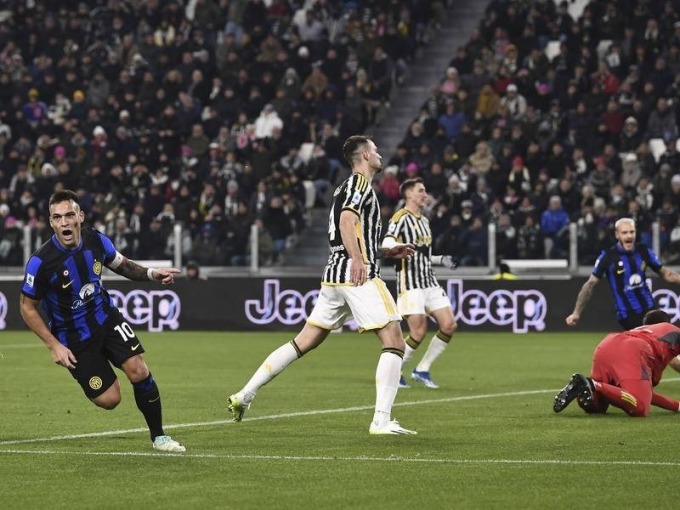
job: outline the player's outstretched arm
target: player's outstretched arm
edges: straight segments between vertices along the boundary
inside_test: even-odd
[[[21,293],[20,300],[20,313],[24,321],[31,331],[38,336],[50,351],[52,360],[56,363],[70,369],[74,369],[77,361],[71,350],[64,346],[56,339],[47,326],[39,313],[38,308],[40,301],[32,299]]]
[[[402,259],[411,257],[415,251],[415,245],[408,243],[403,243],[397,242],[395,238],[391,236],[386,236],[379,248],[379,258],[389,258]]]
[[[576,325],[586,305],[592,296],[593,291],[600,279],[591,274],[588,280],[584,284],[579,292],[573,311],[566,319],[567,325],[572,326]]]
[[[180,273],[180,270],[176,268],[148,268],[140,265],[119,253],[117,253],[115,258],[108,266],[112,271],[133,281],[143,281],[148,280],[161,282],[164,286],[174,283],[174,275]]]
[[[407,243],[398,243],[387,250],[381,247],[381,252],[383,257],[387,258],[391,258],[400,259],[408,258],[413,255],[414,251],[414,245]]]
[[[679,274],[671,269],[664,266],[660,269],[659,273],[662,278],[667,282],[672,283],[680,283],[680,274]]]
[[[459,266],[459,261],[455,258],[449,255],[434,255],[430,258],[433,265],[443,266],[449,269],[455,269]]]

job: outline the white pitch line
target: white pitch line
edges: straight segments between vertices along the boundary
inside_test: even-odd
[[[51,442],[65,440],[89,438],[145,432],[149,432],[147,428],[134,428],[99,432],[37,438],[0,441],[0,446],[44,442]],[[402,407],[429,404],[495,398],[532,395],[560,391],[552,389],[550,390],[537,390],[464,396],[418,401],[395,403],[393,407]],[[272,420],[295,417],[299,417],[362,411],[375,409],[373,405],[315,410],[271,415],[257,416],[247,419],[247,422]],[[227,419],[204,422],[187,423],[164,425],[164,429],[170,430],[175,429],[205,427],[219,425],[234,424],[233,419]]]
[[[13,349],[34,348],[44,348],[44,346],[40,344],[8,344],[6,345],[0,345],[0,352],[4,349]]]
[[[135,428],[98,432],[14,440],[0,441],[0,446],[47,442],[53,442],[65,440],[91,438],[148,432],[148,428]],[[484,399],[523,396],[547,393],[553,393],[560,390],[552,389],[512,392],[463,396],[417,401],[395,403],[393,407],[403,407],[427,404],[445,403]],[[352,412],[370,410],[375,409],[372,405],[345,408],[325,409],[259,416],[248,418],[247,422],[274,420],[288,418]],[[198,422],[164,425],[165,430],[176,429],[206,427],[218,425],[227,425],[235,423],[230,419]],[[680,381],[680,378],[669,378],[661,381],[670,382]]]
[[[136,457],[163,457],[193,459],[265,460],[272,461],[312,461],[369,462],[388,462],[450,464],[494,464],[549,465],[581,465],[604,466],[638,466],[661,467],[680,467],[680,462],[632,461],[601,461],[579,460],[549,459],[540,460],[524,459],[464,459],[442,458],[413,458],[396,456],[382,457],[369,457],[365,456],[351,457],[319,456],[260,455],[206,454],[135,452],[102,452],[80,451],[36,450],[0,450],[0,454],[53,456],[60,455],[91,456]]]

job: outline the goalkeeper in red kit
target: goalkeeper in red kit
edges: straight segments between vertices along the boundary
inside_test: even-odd
[[[657,386],[666,367],[672,359],[680,353],[680,328],[670,323],[670,316],[663,311],[654,309],[645,314],[642,326],[624,332],[608,334],[595,349],[590,378],[578,373],[573,375],[570,381],[555,397],[553,409],[558,414],[575,398],[580,406],[586,413],[605,413],[610,404],[623,410],[631,416],[640,417],[648,416],[651,405],[680,413],[680,402],[655,392],[653,388]]]

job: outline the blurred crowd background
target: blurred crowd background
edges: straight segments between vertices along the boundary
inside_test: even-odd
[[[313,208],[326,208],[333,188],[348,172],[340,147],[350,134],[369,133],[383,121],[395,89],[408,82],[410,64],[421,56],[446,15],[447,0],[190,0],[99,0],[90,2],[29,0],[0,3],[0,234],[0,264],[23,265],[23,226],[30,226],[32,250],[50,237],[46,201],[56,189],[76,189],[89,222],[109,235],[122,253],[134,259],[171,259],[178,243],[185,261],[224,266],[248,264],[251,226],[258,227],[261,264],[279,264],[307,227]],[[408,177],[422,176],[432,197],[428,207],[436,252],[455,255],[465,266],[487,265],[488,223],[495,223],[498,258],[558,258],[566,256],[568,223],[577,223],[580,262],[590,265],[601,248],[613,242],[613,222],[623,215],[636,218],[640,240],[651,243],[651,224],[659,222],[662,257],[669,263],[680,263],[680,155],[678,151],[680,92],[680,1],[591,0],[577,20],[569,15],[567,2],[544,0],[492,1],[466,45],[451,48],[451,63],[404,131],[404,138],[397,148],[381,147],[386,169],[376,183],[386,221],[399,203],[399,184]],[[183,225],[181,238],[175,239],[174,224]]]

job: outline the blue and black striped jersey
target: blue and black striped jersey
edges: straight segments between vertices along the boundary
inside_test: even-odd
[[[112,300],[102,284],[101,279],[102,268],[113,260],[117,252],[110,239],[93,227],[83,227],[81,241],[78,247],[70,250],[60,245],[55,236],[42,245],[30,259],[26,267],[21,293],[32,299],[40,300],[49,322],[50,329],[60,343],[67,346],[90,339],[97,329],[106,321],[113,306]]]
[[[648,267],[658,273],[663,264],[653,250],[643,244],[636,244],[634,249],[630,252],[626,251],[618,243],[601,252],[591,273],[598,278],[606,277],[613,293],[618,319],[623,320],[633,313],[638,314],[646,312],[654,307],[653,297],[646,281],[646,271]]]

